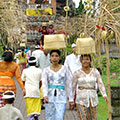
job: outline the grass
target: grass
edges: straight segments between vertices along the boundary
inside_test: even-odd
[[[105,102],[104,98],[101,96],[99,98],[98,111],[98,120],[107,120],[108,116],[108,106]],[[118,84],[118,81],[120,80],[116,79],[110,79],[110,82],[111,86],[120,86],[120,84]],[[107,92],[107,75],[103,74],[105,75],[102,75],[102,79],[105,86]]]
[[[108,106],[105,102],[105,101],[103,97],[99,97],[99,101],[98,110],[98,120],[107,120],[108,116]]]

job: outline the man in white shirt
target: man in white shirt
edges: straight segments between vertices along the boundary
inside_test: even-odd
[[[51,65],[51,62],[50,62],[50,55],[49,55],[49,50],[45,50],[43,49],[43,53],[38,57],[38,66],[43,71],[43,69]],[[43,102],[43,92],[42,92],[42,87],[40,88],[40,93],[41,93],[41,101],[42,101],[41,109],[44,109],[45,107],[44,107],[44,102]],[[44,48],[44,47],[43,47]]]
[[[81,56],[76,53],[76,45],[74,42],[72,45],[72,51],[74,52],[66,57],[64,65],[68,67],[70,70],[72,74],[77,70],[77,69],[83,67],[81,66],[80,57]]]
[[[4,107],[1,107],[0,110],[0,120],[24,120],[23,116],[20,111],[20,110],[16,108],[11,104],[13,104],[15,99],[15,95],[13,91],[6,91],[3,95],[3,97],[2,98],[4,103]]]
[[[30,67],[28,68],[23,70],[22,77],[21,77],[24,82],[25,82],[25,86],[26,92],[25,100],[27,111],[27,115],[29,120],[33,120],[34,117],[34,120],[37,116],[37,120],[41,119],[40,118],[41,107],[41,103],[40,96],[41,96],[39,88],[42,86],[40,86],[41,84],[41,76],[42,72],[41,69],[36,67],[36,63],[37,61],[35,57],[31,56],[28,61]]]
[[[36,44],[35,49],[32,53],[32,56],[36,57],[37,60],[36,65],[37,67],[38,65],[38,57],[42,55],[40,54],[43,54],[43,52],[44,51],[40,50],[40,46],[38,44],[37,46]]]
[[[50,59],[49,50],[43,50],[43,52],[38,58],[38,66],[41,70],[42,69],[43,72],[43,69],[51,65]]]
[[[82,67],[80,60],[80,54],[79,56],[76,52],[76,45],[74,42],[72,45],[72,51],[74,52],[66,57],[64,65],[67,66],[70,71],[71,71],[72,75],[73,75],[74,72],[78,69]],[[74,97],[74,103],[76,98],[76,93]]]

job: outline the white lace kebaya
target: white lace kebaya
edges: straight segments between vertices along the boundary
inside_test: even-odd
[[[42,77],[42,82],[43,94],[44,98],[46,96],[48,96],[49,100],[49,102],[64,103],[68,102],[67,101],[66,93],[65,89],[66,87],[68,95],[69,99],[69,103],[71,101],[73,101],[72,86],[72,76],[68,68],[64,66],[62,66],[60,70],[56,72],[54,72],[54,71],[50,69],[50,66],[48,67],[43,70]]]
[[[77,91],[76,103],[82,105],[87,106],[85,107],[89,107],[90,103],[89,105],[90,100],[93,108],[94,107],[97,105],[98,105],[98,100],[97,89],[96,85],[97,85],[103,97],[107,96],[106,93],[104,85],[101,78],[100,74],[98,70],[94,68],[91,68],[91,70],[89,74],[87,74],[81,69],[80,69],[76,71],[75,72],[73,75],[73,91],[75,94],[75,89],[77,88],[76,92]]]

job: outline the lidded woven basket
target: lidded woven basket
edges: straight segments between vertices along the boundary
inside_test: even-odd
[[[63,34],[55,34],[53,35],[45,35],[44,38],[44,49],[52,50],[57,49],[62,49],[66,48],[65,39],[65,35]]]
[[[90,54],[95,53],[95,41],[90,37],[88,38],[77,38],[76,44],[76,48],[77,54]]]

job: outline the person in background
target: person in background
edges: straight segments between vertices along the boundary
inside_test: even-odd
[[[51,65],[43,70],[42,77],[42,81],[43,93],[45,104],[45,120],[64,120],[65,109],[66,107],[67,98],[65,89],[66,87],[69,98],[69,105],[71,110],[74,104],[73,102],[72,87],[72,77],[70,72],[68,68],[67,67],[60,64],[59,65],[60,55],[60,51],[58,50],[51,50],[50,55],[50,59],[52,63]]]
[[[45,35],[49,34],[47,32],[47,25],[48,24],[44,23],[42,25],[42,31],[39,32],[42,32],[41,41],[43,47],[44,45],[44,35]],[[40,43],[40,45],[41,45],[41,44]]]
[[[76,52],[76,45],[74,42],[72,45],[72,49],[73,53],[67,56],[65,60],[64,65],[68,67],[70,70],[72,74],[78,69],[82,67],[81,65],[80,58],[80,54],[79,56]]]
[[[15,99],[15,95],[13,91],[6,91],[3,95],[2,100],[3,98],[4,106],[5,107],[0,108],[0,120],[24,120],[23,116],[20,111],[20,110],[16,108],[11,104],[13,104]]]
[[[28,61],[31,55],[31,51],[28,45],[27,44],[25,51],[23,52],[25,52],[27,57],[27,61]]]
[[[53,34],[55,34],[55,31],[53,27],[55,27],[53,25],[53,21],[50,21],[49,25],[49,29],[47,31],[48,35]]]
[[[18,60],[19,55],[21,52],[20,48],[19,50],[18,48],[17,53],[16,52],[14,58],[17,64],[19,64],[19,58]]]
[[[14,75],[15,76],[17,81],[19,85],[23,91],[23,95],[25,95],[25,91],[23,83],[21,79],[20,71],[19,66],[19,65],[14,62],[13,61],[13,54],[14,56],[13,51],[11,48],[7,48],[9,49],[6,49],[3,55],[4,60],[2,61],[0,61],[0,107],[4,106],[3,104],[2,95],[4,92],[9,90],[10,91],[14,91],[15,94],[16,92],[16,85],[14,80],[13,79]]]
[[[50,59],[49,50],[44,50],[43,48],[43,52],[38,58],[38,66],[43,72],[44,68],[45,68],[51,65]],[[44,106],[43,95],[42,88],[42,84],[40,90],[41,95],[41,99],[42,103],[41,108],[42,109],[46,108]]]
[[[22,80],[24,81],[26,92],[25,101],[26,105],[27,113],[28,120],[34,120],[32,119],[39,120],[40,120],[41,104],[40,96],[41,96],[39,88],[40,88],[41,82],[41,76],[42,72],[41,69],[40,69],[36,67],[36,63],[37,61],[35,57],[31,56],[28,61],[30,67],[26,69],[23,70],[22,76]]]
[[[27,57],[25,52],[24,54],[24,48],[22,48],[21,52],[18,57],[19,61],[19,62],[21,73],[22,74],[23,69],[25,69],[27,65]]]
[[[38,66],[41,70],[42,69],[43,72],[43,69],[51,65],[50,58],[49,50],[44,50],[43,48],[43,51],[38,58]]]
[[[28,61],[31,55],[31,51],[28,45],[27,44],[25,51],[24,52],[26,53],[27,59],[27,67],[29,67]]]
[[[44,51],[40,50],[40,45],[36,45],[35,48],[36,49],[32,52],[32,56],[33,56],[37,59],[36,66],[38,66],[38,60],[39,56],[42,56],[40,55],[44,53],[42,52]]]
[[[98,98],[96,84],[97,83],[99,89],[107,104],[108,101],[104,85],[101,78],[100,74],[98,70],[94,68],[91,68],[91,62],[92,60],[90,55],[84,54],[86,55],[81,55],[80,60],[82,64],[82,68],[74,72],[73,77],[73,93],[75,93],[75,89],[77,91],[76,102],[78,112],[80,120],[97,120],[97,114]]]
[[[72,45],[72,49],[73,53],[67,56],[65,60],[64,65],[67,66],[70,71],[71,71],[72,75],[73,75],[74,72],[78,69],[82,67],[81,65],[80,58],[80,54],[79,56],[76,52],[76,45],[74,42]],[[74,102],[75,102],[76,97],[76,93],[75,91]]]

